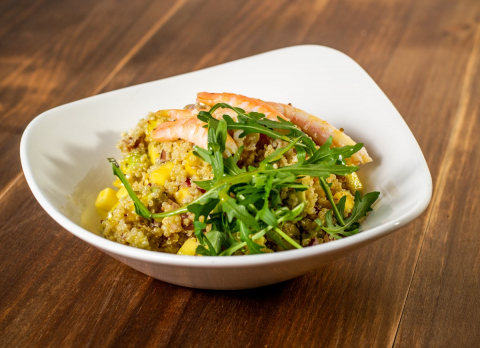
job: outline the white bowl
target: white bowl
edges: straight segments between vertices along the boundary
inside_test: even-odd
[[[320,46],[296,46],[266,53],[195,72],[114,91],[78,101],[49,110],[33,120],[24,132],[21,143],[21,160],[26,179],[35,197],[48,214],[68,231],[124,263],[150,276],[171,283],[189,287],[212,289],[238,289],[258,287],[297,277],[387,235],[418,217],[428,205],[432,190],[431,176],[423,155],[413,135],[396,109],[367,73],[353,60],[339,51]],[[302,249],[270,254],[224,257],[198,257],[174,255],[137,249],[112,242],[98,235],[98,218],[92,214],[93,203],[98,192],[103,188],[110,185],[114,178],[107,157],[121,157],[115,146],[120,133],[131,128],[150,111],[180,107],[193,102],[198,91],[238,93],[270,101],[288,102],[328,121],[338,128],[342,127],[355,141],[364,143],[374,161],[362,167],[359,174],[366,185],[366,191],[379,190],[382,195],[362,227],[364,232],[341,240]]]

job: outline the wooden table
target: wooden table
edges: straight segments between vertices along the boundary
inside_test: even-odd
[[[480,230],[477,220],[480,204],[480,4],[479,0],[305,1],[270,0],[262,1],[166,0],[162,1],[64,0],[1,0],[0,11],[0,347],[51,346],[111,346],[248,347],[300,346],[463,347],[480,346]],[[434,194],[427,211],[410,225],[364,249],[305,276],[266,288],[229,292],[194,290],[167,284],[145,276],[84,243],[60,227],[39,206],[27,186],[20,166],[19,143],[23,130],[36,115],[55,106],[117,88],[168,77],[282,47],[301,44],[321,44],[341,50],[361,64],[398,108],[420,144],[433,176]]]

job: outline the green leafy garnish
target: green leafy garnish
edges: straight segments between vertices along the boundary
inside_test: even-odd
[[[266,119],[264,114],[253,112],[247,113],[243,110],[219,102],[208,111],[200,111],[197,117],[206,123],[208,128],[208,143],[207,150],[194,145],[194,155],[212,165],[213,180],[194,182],[197,186],[205,190],[204,194],[192,202],[178,209],[161,213],[151,213],[136,195],[125,176],[114,159],[110,159],[114,173],[123,183],[134,203],[136,214],[150,221],[189,212],[195,215],[193,226],[195,235],[199,243],[196,254],[208,256],[228,256],[237,253],[260,254],[269,250],[259,239],[266,236],[270,242],[283,249],[303,248],[298,242],[282,230],[284,222],[297,222],[307,215],[304,211],[306,203],[302,202],[292,209],[282,206],[280,192],[285,188],[299,192],[307,190],[308,186],[302,184],[298,180],[304,176],[319,177],[320,184],[332,206],[325,216],[325,224],[320,219],[315,220],[321,229],[336,239],[358,233],[359,220],[372,210],[371,206],[379,196],[378,192],[367,193],[362,199],[360,193],[356,192],[354,205],[351,215],[344,219],[346,196],[335,204],[330,187],[326,180],[331,174],[346,175],[357,171],[358,167],[345,165],[344,159],[349,158],[363,147],[363,143],[339,148],[332,148],[332,136],[320,148],[303,132],[290,122],[280,118],[276,121]],[[285,147],[277,149],[269,155],[256,167],[241,168],[238,164],[243,151],[243,146],[231,157],[224,157],[225,146],[229,130],[241,130],[240,138],[253,133],[263,134],[273,139],[280,139],[288,143]],[[218,120],[211,115],[217,108],[229,108],[237,113],[237,121],[228,115],[223,115],[223,119]],[[278,167],[277,163],[290,151],[295,151],[298,163],[288,166]]]
[[[372,210],[372,204],[376,201],[379,196],[380,192],[370,192],[362,197],[358,191],[355,194],[354,206],[350,216],[345,220],[343,224],[334,223],[331,210],[326,213],[325,218],[326,227],[319,218],[314,221],[326,232],[334,238],[337,239],[355,234],[359,232],[358,228],[359,228],[358,220],[366,216],[367,213]],[[337,206],[339,213],[341,213],[343,216],[346,198],[345,195],[339,202]]]
[[[150,220],[152,214],[139,199],[136,195],[132,188],[130,184],[121,170],[117,161],[113,158],[108,158],[108,159],[112,166],[113,172],[121,181],[132,199],[134,203],[135,211],[136,214],[144,217]]]

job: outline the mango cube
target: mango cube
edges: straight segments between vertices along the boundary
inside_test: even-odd
[[[196,252],[197,245],[197,239],[193,237],[188,239],[187,239],[177,253],[177,254],[182,255],[187,255],[194,256]]]
[[[152,164],[155,164],[156,160],[160,157],[160,154],[157,149],[155,145],[155,142],[150,142],[148,146],[148,153]]]
[[[101,191],[97,197],[95,204],[95,207],[102,210],[107,212],[111,210],[115,205],[118,201],[118,199],[116,195],[116,191],[110,188],[105,188],[105,189]]]
[[[185,159],[185,169],[189,177],[191,177],[195,175],[197,170],[195,167],[200,166],[202,162],[202,160],[194,155],[192,151],[190,151],[187,155]]]
[[[184,204],[184,200],[190,195],[189,188],[187,187],[181,187],[175,194],[176,202],[182,205]]]
[[[191,165],[187,164],[185,164],[185,169],[187,173],[187,174],[189,177],[193,177],[196,173],[195,167],[194,169]]]
[[[150,135],[155,128],[157,127],[160,122],[155,120],[148,120],[147,135]]]
[[[168,162],[156,169],[150,173],[150,179],[152,182],[163,186],[165,183],[170,177],[170,175],[174,167],[174,165],[172,162]]]
[[[361,191],[363,189],[363,185],[360,180],[356,172],[354,172],[345,176],[347,185],[351,192]]]
[[[188,164],[192,166],[197,166],[201,165],[202,161],[202,160],[193,154],[193,151],[190,151],[187,155],[185,159],[187,163]]]
[[[124,187],[122,187],[117,191],[116,196],[119,199],[125,196],[128,196],[128,192],[126,188]]]

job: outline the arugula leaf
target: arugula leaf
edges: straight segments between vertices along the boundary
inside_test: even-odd
[[[275,151],[263,160],[260,164],[260,166],[264,166],[267,164],[269,164],[277,162],[282,159],[283,155],[293,148],[301,138],[302,137],[297,137],[299,138],[294,139],[291,143],[286,146],[285,147],[276,149]]]
[[[143,217],[148,220],[152,220],[152,214],[148,208],[142,203],[133,190],[125,176],[121,170],[117,162],[114,158],[108,158],[109,162],[112,164],[113,174],[117,176],[120,180],[126,189],[132,199],[134,203],[135,211],[136,214]]]
[[[332,164],[323,162],[315,164],[303,164],[297,163],[293,165],[270,170],[265,170],[266,173],[274,171],[279,172],[287,172],[292,173],[298,175],[306,175],[314,177],[322,177],[326,178],[330,176],[330,174],[342,175],[342,176],[353,173],[358,170],[358,167],[352,166],[348,166]]]
[[[315,163],[326,161],[328,162],[335,163],[340,160],[340,163],[344,158],[348,158],[359,151],[363,147],[363,143],[358,143],[352,146],[346,146],[339,148],[330,148],[333,141],[333,137],[331,135],[327,140],[306,162],[310,164]]]
[[[253,254],[257,254],[264,253],[260,250],[265,247],[263,247],[254,242],[250,237],[253,233],[247,227],[245,223],[241,220],[237,220],[238,224],[240,228],[240,232],[241,240],[247,244],[250,253]]]
[[[225,173],[232,176],[237,175],[246,172],[246,170],[242,168],[239,168],[237,164],[240,157],[243,151],[244,147],[245,146],[241,146],[233,156],[228,157],[224,159]]]
[[[208,147],[210,154],[212,170],[214,174],[213,182],[218,182],[222,177],[224,173],[223,153],[225,150],[225,145],[227,137],[227,128],[225,120],[219,121],[215,120],[209,120],[208,125]]]
[[[332,211],[327,212],[325,216],[325,222],[326,226],[323,226],[322,221],[318,219],[314,221],[326,232],[336,239],[358,233],[358,220],[364,217],[368,212],[372,210],[372,205],[378,198],[380,194],[379,192],[370,192],[362,197],[358,191],[355,194],[354,206],[350,217],[345,220],[344,226],[333,223],[332,215]],[[345,200],[342,205],[339,201],[339,207],[343,210]]]
[[[277,219],[274,213],[270,210],[269,205],[269,199],[273,184],[273,176],[269,176],[265,184],[264,188],[265,192],[264,197],[264,203],[262,209],[258,211],[255,217],[256,219],[260,219],[266,223],[268,225],[273,227],[277,227]]]
[[[192,212],[195,216],[194,225],[194,232],[200,244],[207,244],[209,248],[207,251],[209,255],[216,255],[216,251],[214,247],[209,240],[203,233],[207,226],[205,222],[200,222],[200,217],[203,216],[205,221],[206,220],[211,211],[216,207],[219,202],[219,199],[211,199],[203,204],[192,204],[188,206],[188,211]],[[201,245],[197,247],[196,253],[200,254],[205,255],[205,247]]]
[[[220,193],[220,197],[222,205],[223,210],[227,215],[230,222],[235,218],[237,218],[237,221],[241,221],[249,227],[257,230],[261,228],[255,218],[247,212],[245,206],[237,204],[235,199],[232,198],[224,191]]]
[[[233,120],[229,115],[224,115],[223,118],[227,123],[228,129],[235,130],[244,130],[238,137],[242,138],[249,134],[258,134],[256,133],[264,134],[274,139],[281,139],[289,142],[290,138],[275,131],[271,129],[265,127],[260,124],[256,121],[249,119],[242,123],[238,123]]]
[[[211,212],[218,204],[220,200],[218,199],[212,198],[214,199],[209,199],[209,200],[202,204],[192,204],[188,205],[188,211],[193,213],[194,215],[195,213],[195,218],[198,222],[199,217],[203,215],[206,219]]]
[[[369,212],[373,210],[371,206],[378,198],[381,193],[376,191],[365,194],[362,198],[360,193],[356,190],[355,197],[355,203],[350,216],[346,221],[346,224],[351,224],[357,221],[361,218],[365,216]]]
[[[206,234],[206,237],[210,242],[216,253],[219,254],[222,252],[222,247],[227,247],[229,246],[228,242],[228,238],[226,234],[223,232],[218,231],[214,230],[212,230]]]
[[[332,209],[338,222],[343,226],[345,224],[343,216],[343,212],[341,215],[338,208],[334,201],[332,193],[330,189],[330,185],[327,182],[325,178],[321,177],[319,177],[319,183],[332,206]]]

